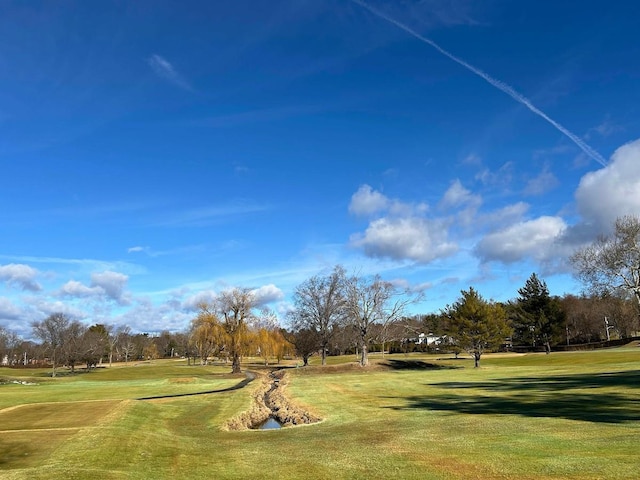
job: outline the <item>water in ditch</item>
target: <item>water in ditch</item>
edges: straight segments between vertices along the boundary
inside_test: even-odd
[[[275,418],[271,417],[270,417],[257,428],[261,430],[279,429],[283,426]]]

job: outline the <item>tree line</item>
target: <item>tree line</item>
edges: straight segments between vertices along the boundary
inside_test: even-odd
[[[609,340],[612,332],[619,338],[628,338],[638,334],[640,306],[640,217],[624,216],[616,220],[612,234],[599,237],[591,244],[577,250],[570,258],[577,278],[585,285],[587,293],[581,295],[552,296],[545,282],[533,273],[518,291],[518,298],[502,303],[484,299],[473,287],[462,291],[459,299],[435,314],[406,317],[405,308],[419,298],[406,291],[402,292],[394,284],[382,280],[378,275],[371,277],[347,276],[343,268],[337,265],[329,275],[312,277],[297,287],[294,296],[294,309],[290,314],[290,323],[293,327],[291,340],[305,364],[313,353],[319,351],[324,366],[332,345],[344,344],[345,338],[359,354],[360,366],[368,365],[368,351],[372,344],[378,344],[382,352],[389,343],[400,343],[406,351],[416,333],[430,333],[436,338],[437,348],[456,352],[464,350],[473,355],[477,367],[483,352],[517,347],[542,348],[549,354],[553,346]]]
[[[371,347],[382,351],[409,351],[418,348],[436,348],[457,353],[465,351],[472,355],[478,367],[483,352],[504,349],[543,349],[548,353],[558,345],[572,345],[633,336],[639,332],[640,282],[640,220],[636,217],[621,217],[616,221],[614,232],[575,252],[571,259],[578,278],[588,287],[583,295],[552,296],[545,282],[534,272],[518,291],[518,297],[507,302],[488,301],[473,287],[463,291],[457,300],[436,313],[412,315],[407,314],[409,306],[419,301],[422,296],[376,276],[349,274],[338,264],[329,273],[313,276],[297,286],[293,295],[293,308],[287,315],[288,328],[280,328],[275,314],[267,309],[258,309],[255,298],[248,288],[234,288],[220,293],[214,301],[199,305],[198,312],[187,331],[177,333],[163,332],[159,335],[133,334],[129,327],[98,324],[89,327],[58,312],[32,325],[34,337],[40,340],[41,344],[23,341],[14,333],[0,327],[0,362],[13,365],[46,358],[56,373],[56,367],[66,365],[73,371],[78,364],[85,363],[90,368],[102,362],[124,361],[179,356],[205,364],[215,358],[230,363],[232,372],[239,373],[241,359],[246,356],[259,357],[266,363],[297,355],[306,366],[311,355],[318,354],[324,366],[328,355],[355,353],[361,366],[368,366]],[[419,333],[430,334],[434,341],[431,346],[419,342]]]

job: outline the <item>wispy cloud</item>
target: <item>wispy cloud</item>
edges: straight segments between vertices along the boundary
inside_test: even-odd
[[[264,212],[271,208],[267,205],[262,205],[254,203],[237,202],[224,205],[218,205],[193,209],[177,212],[173,214],[165,215],[162,219],[152,225],[162,227],[204,227],[214,225],[223,221],[227,221],[233,218],[255,213]]]
[[[481,166],[482,164],[482,159],[478,154],[474,153],[470,153],[463,159],[461,163],[462,165],[473,166]]]
[[[607,137],[615,133],[619,132],[624,131],[623,127],[614,123],[608,115],[603,122],[596,126],[592,128],[586,133],[585,138],[590,139],[596,136]]]
[[[146,273],[144,267],[132,263],[120,261],[109,261],[93,259],[81,259],[54,257],[34,256],[7,255],[0,254],[0,259],[4,259],[12,261],[40,264],[61,265],[72,265],[79,266],[87,270],[97,271],[98,270],[118,270],[129,274]]]
[[[190,84],[174,67],[168,60],[157,54],[153,54],[147,59],[147,63],[154,72],[158,76],[181,88],[189,91],[193,91],[193,88]]]
[[[135,246],[127,249],[127,253],[133,254],[142,253],[152,258],[172,255],[191,254],[191,253],[204,252],[207,247],[201,244],[199,245],[190,245],[164,250],[155,250],[148,246]],[[234,247],[227,244],[224,244],[217,247],[217,250],[227,250]]]
[[[493,171],[485,167],[476,174],[474,178],[482,184],[491,187],[499,187],[503,189],[508,189],[513,181],[515,167],[514,163],[509,161],[500,166],[497,170]]]
[[[523,193],[526,195],[537,196],[542,195],[555,188],[560,184],[557,178],[549,169],[549,168],[546,164],[543,169],[536,177],[529,179]]]

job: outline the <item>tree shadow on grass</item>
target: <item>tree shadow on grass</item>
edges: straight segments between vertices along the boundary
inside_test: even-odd
[[[468,414],[513,415],[532,417],[562,418],[574,420],[603,423],[616,423],[635,422],[640,420],[640,402],[636,399],[622,395],[572,394],[568,393],[552,397],[537,398],[527,395],[520,395],[509,397],[442,395],[432,397],[424,396],[416,396],[405,398],[406,405],[400,406],[386,407],[398,410],[418,409],[448,411]]]
[[[390,359],[380,365],[389,367],[395,370],[430,370],[453,369],[462,368],[455,366],[450,366],[431,363],[420,360],[410,360]]]
[[[430,385],[449,389],[450,393],[397,398],[406,404],[388,407],[397,410],[419,409],[458,412],[467,414],[516,415],[532,417],[565,418],[565,419],[614,424],[640,421],[640,399],[638,395],[596,390],[602,387],[638,388],[639,372],[630,371],[605,374],[589,374],[543,377],[525,377],[499,380],[491,382],[443,382]],[[469,389],[480,391],[485,390],[487,394],[472,394]],[[584,392],[589,388],[594,388],[593,392]]]
[[[584,374],[505,378],[500,380],[485,382],[442,382],[428,384],[439,388],[472,389],[485,389],[493,391],[559,391],[571,389],[597,388],[610,387],[640,388],[640,370],[636,371],[628,371]]]
[[[135,400],[149,400],[164,399],[184,397],[205,395],[225,392],[237,390],[245,387],[257,377],[251,372],[246,372],[246,378],[235,385],[222,389],[199,392],[176,394],[172,394],[155,396],[141,397]]]

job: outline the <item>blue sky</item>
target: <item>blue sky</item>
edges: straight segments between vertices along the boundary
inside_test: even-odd
[[[637,31],[640,6],[632,2],[471,1],[419,0],[355,2],[348,0],[303,1],[165,2],[3,1],[0,8],[0,325],[29,337],[32,323],[60,310],[87,323],[127,324],[135,331],[185,330],[198,303],[233,285],[255,289],[260,302],[284,316],[296,285],[341,263],[350,272],[377,273],[401,287],[425,293],[415,312],[433,312],[456,300],[460,291],[474,285],[484,297],[499,300],[513,299],[532,271],[540,274],[555,295],[580,291],[566,263],[571,251],[609,229],[616,216],[640,213],[640,48]]]

